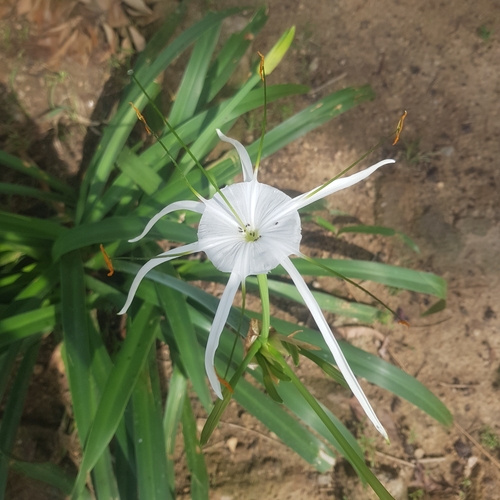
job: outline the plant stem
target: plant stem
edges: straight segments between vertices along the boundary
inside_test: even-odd
[[[263,274],[257,275],[260,294],[261,298],[262,318],[262,324],[260,337],[263,344],[266,343],[269,336],[270,322],[270,313],[269,292],[268,288],[267,275]]]

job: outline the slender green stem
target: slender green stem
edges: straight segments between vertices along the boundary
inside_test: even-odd
[[[301,382],[293,370],[290,368],[277,349],[267,343],[266,347],[275,360],[279,363],[284,372],[291,380],[291,382],[328,429],[342,448],[345,455],[356,468],[359,473],[368,483],[381,500],[395,500],[392,496],[379,481],[357,454],[342,434],[337,428],[331,420],[318,402]]]
[[[267,340],[269,335],[270,323],[270,313],[269,292],[268,288],[267,275],[263,274],[257,275],[260,295],[261,297],[262,320],[262,324],[260,338],[264,344]]]
[[[223,400],[218,400],[208,418],[201,433],[200,442],[202,446],[207,443],[213,431],[217,425],[224,411],[232,398],[233,391],[242,375],[255,355],[262,348],[262,343],[260,338],[256,338],[250,347],[245,357],[233,375],[229,383],[232,390],[226,387],[223,390]]]
[[[257,174],[260,164],[262,154],[267,123],[267,88],[266,75],[264,65],[262,62],[262,75],[264,95],[264,106],[262,123],[261,130],[261,134],[256,162],[254,169],[255,176]]]

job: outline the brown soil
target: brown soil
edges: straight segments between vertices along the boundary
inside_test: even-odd
[[[408,0],[351,0],[300,2],[288,0],[268,0],[270,20],[253,48],[264,52],[288,26],[297,25],[296,41],[283,63],[270,77],[271,82],[303,83],[319,90],[292,102],[296,110],[339,88],[370,83],[378,96],[374,102],[363,105],[302,138],[263,163],[261,179],[282,189],[303,191],[326,181],[392,131],[404,109],[409,111],[402,139],[398,146],[380,148],[369,160],[393,157],[398,163],[385,167],[363,184],[330,198],[329,206],[355,216],[364,223],[384,225],[407,233],[422,249],[418,256],[394,240],[360,236],[346,237],[345,241],[361,246],[382,261],[436,273],[448,279],[449,294],[447,310],[426,319],[419,316],[428,306],[422,298],[405,292],[392,297],[378,287],[370,287],[409,316],[412,327],[377,325],[377,329],[388,341],[389,359],[420,380],[445,402],[458,424],[448,430],[408,404],[375,387],[364,384],[370,398],[391,433],[391,446],[385,445],[370,427],[365,428],[367,451],[377,474],[397,499],[413,498],[491,500],[499,498],[499,449],[488,450],[497,462],[493,463],[469,437],[481,442],[485,428],[500,436],[500,304],[500,170],[496,161],[500,154],[500,122],[498,66],[500,59],[500,3],[493,1],[412,2]],[[59,103],[71,102],[71,111],[45,121],[54,74],[45,67],[43,57],[21,36],[27,21],[11,17],[3,20],[0,29],[4,35],[9,26],[9,44],[0,53],[0,97],[11,121],[0,126],[1,146],[14,152],[25,151],[40,164],[69,177],[75,175],[82,157],[82,143],[90,121],[100,121],[94,109],[111,70],[109,58],[90,58],[85,69],[71,54],[62,59],[57,70],[67,74],[55,87],[54,99]],[[330,474],[319,474],[281,444],[258,423],[233,403],[206,450],[214,500],[291,499],[371,499],[374,494],[362,487],[348,465],[340,459]],[[64,405],[57,390],[47,410],[25,418],[20,432],[33,459],[59,459],[58,421]],[[311,367],[303,366],[300,374],[311,384],[315,395],[352,426],[355,421],[346,391],[339,391]],[[306,227],[304,251],[312,255],[334,255],[330,240],[321,230]],[[34,485],[13,475],[10,482],[13,498],[58,498]],[[34,381],[34,394],[57,375],[57,361],[41,360]],[[353,343],[376,354],[380,348],[379,333],[354,337]],[[207,5],[202,2],[190,6],[189,20],[201,18]],[[299,321],[310,321],[305,310],[297,306],[287,311]],[[111,103],[121,85],[117,84],[104,90]],[[238,3],[222,1],[210,3],[218,9]],[[320,280],[319,285],[327,289],[333,286],[329,280]],[[246,16],[242,14],[229,21],[239,25]],[[289,110],[274,108],[276,116]],[[339,328],[344,324],[337,319],[332,323]],[[356,298],[358,291],[346,290]]]

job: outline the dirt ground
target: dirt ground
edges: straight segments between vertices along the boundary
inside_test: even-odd
[[[408,111],[403,137],[397,146],[384,145],[370,157],[371,163],[390,156],[398,162],[385,167],[363,184],[329,198],[329,207],[345,211],[365,223],[388,226],[410,235],[422,250],[418,255],[393,240],[362,236],[345,237],[348,242],[361,246],[381,261],[436,273],[447,279],[449,286],[448,306],[443,312],[423,319],[419,315],[428,307],[423,298],[407,293],[386,297],[392,307],[400,307],[408,317],[412,327],[375,325],[376,331],[353,338],[352,343],[378,354],[381,335],[388,338],[389,358],[432,390],[452,411],[457,425],[446,429],[412,406],[365,382],[364,388],[390,432],[391,446],[384,444],[368,426],[364,443],[376,473],[398,500],[412,498],[491,500],[499,499],[500,473],[500,406],[500,168],[500,81],[498,77],[500,54],[500,2],[453,0],[446,2],[398,0],[314,0],[310,3],[288,0],[268,0],[270,19],[252,49],[266,51],[286,28],[296,25],[296,38],[290,53],[270,78],[271,82],[302,83],[314,89],[309,95],[294,99],[291,105],[296,111],[335,89],[369,83],[378,97],[298,140],[261,164],[261,180],[285,190],[305,191],[332,177],[393,130],[404,109]],[[0,22],[0,98],[4,119],[0,127],[1,146],[16,153],[23,150],[43,167],[74,177],[82,159],[84,134],[101,122],[95,106],[103,92],[110,106],[121,88],[115,57],[96,43],[85,62],[69,50],[54,60],[54,49],[36,45],[25,28],[36,21],[9,13]],[[206,450],[213,500],[372,499],[374,494],[363,488],[348,465],[339,459],[331,473],[321,475],[282,445],[258,423],[233,404]],[[336,390],[311,368],[303,365],[301,374],[314,389],[314,394],[352,427],[355,423],[347,391]],[[36,441],[49,450],[44,456],[58,457],[51,443],[61,414],[61,403],[24,418],[22,432],[38,431]],[[335,256],[335,246],[322,230],[306,225],[303,250],[311,255]],[[239,3],[235,1],[192,2],[185,25],[202,16],[208,6],[219,9]],[[12,498],[37,498],[15,484],[20,477],[11,477]],[[49,359],[41,359],[37,381],[42,385],[48,377]],[[296,307],[286,312],[300,321],[310,321],[304,308]],[[340,335],[353,329],[337,318],[331,318]],[[240,26],[249,14],[234,16],[224,29]],[[52,104],[63,109],[57,114],[48,114]],[[329,280],[319,280],[318,286],[329,288]],[[150,25],[139,30],[147,35]],[[244,5],[259,5],[251,0]]]

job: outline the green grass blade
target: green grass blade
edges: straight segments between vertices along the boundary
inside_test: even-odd
[[[199,113],[183,124],[178,127],[176,131],[185,143],[189,144],[195,141],[201,132],[208,129],[215,133],[209,124],[213,118],[230,103],[230,99],[227,99],[207,110]],[[239,103],[234,107],[227,117],[227,122],[232,122],[242,115],[263,105],[263,94],[261,89],[254,89],[245,94]],[[273,102],[284,97],[302,94],[306,93],[310,88],[304,85],[288,84],[277,84],[267,88],[267,97],[268,103]],[[141,161],[151,166],[156,172],[170,161],[165,155],[163,149],[159,144],[155,143],[140,155]],[[176,138],[170,133],[166,133],[162,138],[162,142],[173,155],[176,155],[181,148]]]
[[[0,497],[4,497],[5,493],[10,455],[16,438],[17,430],[21,417],[24,406],[25,399],[34,365],[36,361],[41,341],[37,340],[28,347],[17,372],[3,413],[0,429]]]
[[[319,226],[333,233],[333,234],[337,234],[337,228],[334,226],[329,222],[323,218],[319,216],[314,216],[312,217],[305,217],[301,220],[312,220]]]
[[[174,103],[170,112],[169,119],[171,126],[175,127],[192,116],[196,109],[204,84],[209,64],[211,59],[220,33],[221,22],[207,31],[197,40],[188,64],[178,89]]]
[[[0,238],[5,237],[9,234],[12,233],[32,238],[34,240],[54,240],[66,231],[66,228],[59,224],[46,220],[0,211]]]
[[[170,288],[158,285],[157,284],[156,288],[160,302],[165,313],[171,329],[182,360],[182,364],[193,386],[193,387],[205,409],[209,411],[212,405],[212,401],[210,393],[206,383],[203,352],[197,341],[196,333],[189,317],[188,308],[184,297]]]
[[[354,318],[364,322],[372,323],[377,320],[382,319],[385,312],[380,310],[375,307],[363,304],[348,301],[322,292],[312,292],[322,309],[344,316]],[[227,279],[225,275],[216,270],[211,263],[206,261],[202,263],[197,261],[186,263],[178,269],[185,280],[200,279],[210,281],[225,282]],[[301,303],[303,303],[300,294],[294,285],[270,279],[268,284],[271,294]],[[258,286],[256,277],[248,277],[247,282],[248,286],[254,289]]]
[[[183,432],[187,464],[191,474],[191,498],[194,500],[209,500],[209,480],[203,453],[198,436],[196,422],[189,398],[185,398],[182,416],[182,428]]]
[[[412,239],[403,233],[394,229],[388,227],[382,226],[356,225],[350,225],[342,228],[337,232],[337,236],[344,233],[351,233],[372,234],[386,236],[396,236],[400,238],[404,243],[417,253],[421,252],[418,247]]]
[[[421,293],[433,295],[443,299],[446,298],[447,288],[446,281],[442,278],[433,274],[390,265],[381,263],[356,260],[330,259],[317,259],[318,262],[349,278],[354,279],[368,280],[394,287]],[[294,259],[294,264],[302,275],[313,276],[321,276],[328,275],[327,271],[322,269],[314,264],[301,259]],[[286,274],[282,267],[278,267],[270,274],[281,275]]]
[[[2,347],[24,338],[38,333],[42,333],[50,331],[57,325],[56,306],[48,306],[2,319],[0,321],[0,347]]]
[[[81,225],[71,229],[58,238],[54,244],[52,251],[53,260],[56,261],[64,254],[76,249],[87,247],[88,245],[112,242],[131,239],[141,233],[146,223],[146,219],[131,216],[129,217],[111,217],[95,223]],[[163,219],[159,221],[148,235],[152,239],[163,239],[167,238],[172,241],[191,242],[196,240],[196,230],[186,225]]]
[[[314,362],[318,366],[330,377],[336,382],[343,386],[343,387],[348,388],[348,385],[339,369],[335,367],[318,356],[316,356],[313,352],[301,347],[300,350],[300,354]]]
[[[424,312],[421,316],[424,317],[443,311],[446,307],[446,300],[442,299],[441,299],[435,303]]]
[[[114,455],[114,471],[110,467],[111,461],[109,450],[105,450],[104,454],[98,461],[92,473],[96,490],[99,498],[116,498],[121,497],[122,500],[135,500],[137,489],[135,467],[135,455],[131,435],[132,431],[128,432],[126,420],[130,416],[125,409],[125,414],[118,425],[115,436]],[[92,354],[91,374],[96,388],[95,395],[96,407],[103,392],[113,365],[104,343],[102,335],[99,331],[96,311],[94,310],[88,320],[89,343]],[[109,492],[103,491],[107,487]],[[130,423],[129,428],[133,428]]]
[[[150,348],[157,334],[157,320],[152,315],[152,307],[146,304],[141,307],[128,329],[126,338],[116,359],[115,365],[110,374],[102,395],[85,447],[81,466],[73,492],[73,499],[77,498],[84,485],[86,475],[93,467],[113,436],[122,418],[126,406],[144,363]]]
[[[175,488],[174,459],[176,439],[178,426],[183,412],[184,405],[184,401],[186,397],[188,384],[187,379],[178,366],[174,364],[172,373],[169,383],[169,387],[163,421],[163,429],[165,437],[165,444],[167,456],[167,476],[172,497],[175,497]]]
[[[11,299],[23,291],[26,286],[39,276],[42,266],[31,262],[24,266],[23,264],[23,260],[20,260],[18,265],[14,267],[20,272],[13,272],[7,269],[4,269],[2,274],[4,275],[0,280],[0,303],[9,303]],[[8,312],[12,315],[12,310]]]
[[[114,450],[115,466],[115,472],[121,500],[137,500],[137,493],[138,489],[136,467],[135,448],[133,428],[133,412],[130,400],[124,412],[123,418],[117,428],[115,437],[119,444]]]
[[[155,384],[152,383],[151,373],[156,370],[156,350],[152,346],[148,358],[141,371],[132,394],[132,400],[134,419],[134,434],[138,491],[138,498],[144,500],[167,500],[173,498],[167,479],[167,469],[165,443],[161,418],[161,409],[157,406],[153,392]]]
[[[93,355],[90,348],[90,335],[91,327],[88,323],[83,265],[79,251],[73,251],[63,256],[61,260],[61,313],[64,341],[63,357],[70,388],[75,419],[80,442],[85,443],[100,395],[93,377],[92,366]],[[92,475],[94,485],[98,498],[118,498],[118,490],[111,463],[111,456],[109,450],[104,450],[95,465]]]
[[[158,299],[156,291],[151,282],[157,283],[168,287],[184,295],[201,306],[205,310],[213,316],[217,309],[219,302],[217,298],[195,286],[191,285],[180,279],[168,275],[157,270],[154,270],[149,272],[139,288],[136,295],[151,304],[158,305]],[[226,322],[226,323],[237,331],[241,320],[241,310],[232,307]],[[123,261],[117,261],[115,267],[116,270],[122,271],[135,276],[140,267],[138,265]],[[249,323],[247,318],[243,318],[243,322],[241,326],[242,331],[248,331]]]
[[[16,460],[11,460],[11,468],[16,471],[26,476],[50,485],[58,489],[67,495],[71,494],[74,482],[74,477],[71,477],[64,472],[60,467],[52,463],[32,463]],[[92,500],[93,498],[89,490],[85,488],[80,498],[82,500]]]
[[[199,103],[199,108],[212,100],[227,82],[250,45],[252,40],[255,36],[263,27],[267,21],[266,8],[261,7],[248,24],[240,33],[232,34],[221,50],[208,71],[205,85]]]
[[[37,199],[42,201],[53,202],[62,202],[71,205],[73,201],[66,196],[59,194],[40,190],[35,188],[18,185],[16,185],[9,183],[4,183],[0,182],[0,193],[2,194],[19,196]]]
[[[16,337],[20,339],[41,332],[50,331],[55,325],[57,321],[55,306],[40,308],[43,299],[52,291],[58,280],[59,276],[58,266],[51,266],[38,275],[11,301],[6,309],[0,316],[0,345],[10,344]],[[0,372],[4,373],[10,363],[7,358],[0,364]],[[20,348],[21,343],[16,342],[8,348],[13,350],[11,355]],[[0,396],[2,393],[1,386],[4,375],[0,375]]]
[[[408,401],[418,407],[443,425],[450,425],[454,419],[444,404],[428,389],[416,379],[398,368],[375,356],[344,342],[340,341],[339,343],[346,358],[353,371],[357,376],[365,378],[371,382]],[[326,346],[320,333],[305,327],[301,327],[301,333],[297,334],[296,338],[320,347],[321,351],[314,352],[330,363],[334,363],[333,357]],[[271,321],[273,327],[279,332],[285,335],[289,335],[297,330],[297,325],[273,317]]]
[[[17,357],[21,351],[24,345],[23,341],[15,342],[9,346],[0,354],[0,402],[3,400],[4,394],[9,382],[12,370],[16,361]]]
[[[75,195],[74,191],[64,183],[41,169],[33,163],[28,162],[9,154],[4,151],[0,150],[0,164],[11,169],[36,179],[65,194],[71,199],[74,199]]]
[[[124,147],[116,161],[117,167],[148,195],[153,195],[162,186],[163,182],[162,178],[142,161],[139,156],[134,154],[128,148]]]
[[[324,411],[321,405],[302,383],[277,350],[268,344],[269,351],[276,360],[279,361],[284,371],[290,378],[295,388],[302,396],[306,402],[321,420],[337,441],[345,454],[361,476],[373,489],[380,499],[389,500],[394,500],[390,493],[386,490],[373,473],[367,466],[362,458],[358,455],[357,451],[353,449],[334,423]]]
[[[386,311],[381,311],[375,307],[342,299],[326,293],[313,291],[312,293],[322,310],[334,313],[341,316],[353,318],[366,323],[372,323],[382,318]],[[295,285],[270,279],[269,282],[269,290],[272,295],[288,299],[303,304],[303,300]],[[250,276],[247,280],[247,284],[255,288],[257,284],[257,280]]]
[[[113,467],[113,461],[111,453],[109,449],[106,449],[98,460],[91,474],[92,481],[97,498],[110,499],[119,499],[120,497],[117,483]]]
[[[168,42],[178,28],[185,16],[187,8],[187,2],[181,2],[173,12],[169,14],[164,22],[151,38],[143,51],[139,53],[133,69],[136,72],[142,72],[151,67],[153,63],[165,49],[167,46]]]
[[[58,265],[52,265],[44,270],[34,278],[35,279],[19,293],[9,305],[9,313],[13,312],[17,313],[31,310],[34,303],[35,304],[40,305],[42,301],[54,288],[57,284],[60,276]]]
[[[80,440],[83,444],[87,437],[92,418],[93,402],[92,391],[89,378],[90,373],[91,359],[87,321],[86,294],[82,259],[79,251],[73,251],[63,256],[60,263],[61,275],[61,314],[64,342],[64,356],[66,371],[68,377],[76,423]]]

